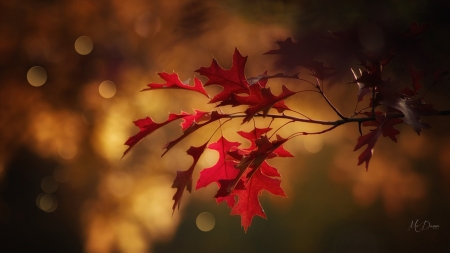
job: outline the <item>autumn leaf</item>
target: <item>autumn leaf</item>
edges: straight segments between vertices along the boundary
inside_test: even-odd
[[[233,93],[228,99],[221,102],[218,106],[226,106],[224,105],[239,106],[246,105],[250,107],[254,107],[259,105],[264,102],[265,98],[263,94],[269,96],[270,90],[266,91],[270,88],[265,88],[266,80],[261,80],[255,84],[254,84],[249,87],[250,94],[245,96],[238,95]],[[275,102],[272,107],[280,113],[286,110],[290,110],[285,104],[283,99],[279,99],[281,100]]]
[[[233,60],[232,67],[228,70],[223,69],[214,58],[209,68],[202,67],[195,71],[205,76],[209,79],[205,84],[205,86],[214,85],[218,85],[223,87],[223,90],[212,98],[209,103],[213,103],[223,101],[228,99],[232,94],[236,94],[243,93],[248,94],[249,92],[248,88],[249,84],[245,76],[244,71],[247,57],[243,57],[240,53],[236,47],[233,56]]]
[[[261,99],[262,99],[259,103],[252,106],[245,111],[246,116],[243,121],[244,123],[249,121],[254,115],[260,111],[264,112],[263,113],[263,116],[267,115],[268,112],[270,108],[274,107],[276,104],[293,95],[297,93],[292,91],[287,88],[287,87],[283,85],[282,88],[282,93],[277,96],[273,95],[270,89],[271,88],[263,88],[259,91],[261,91]]]
[[[171,74],[165,72],[159,73],[158,74],[166,83],[163,84],[151,83],[146,86],[150,87],[142,90],[143,91],[145,91],[157,89],[183,89],[197,92],[202,94],[209,98],[209,97],[202,84],[200,80],[196,78],[194,78],[194,86],[191,86],[187,84],[182,83],[178,76],[178,74],[174,73]]]
[[[249,152],[256,149],[257,147],[256,140],[260,139],[263,135],[268,133],[271,129],[272,128],[255,128],[252,131],[248,132],[242,131],[238,131],[237,133],[244,138],[250,141],[250,147],[243,149],[244,151]],[[281,145],[273,151],[271,155],[268,156],[269,159],[275,157],[294,157],[289,151],[285,150],[283,146]]]
[[[323,62],[321,62],[314,60],[314,55],[312,51],[301,44],[311,44],[305,40],[302,40],[298,42],[293,42],[292,38],[288,38],[284,41],[278,41],[275,43],[279,45],[279,49],[271,50],[263,54],[274,54],[281,55],[283,63],[285,63],[291,66],[301,66],[310,70],[312,75],[321,80],[333,75],[332,68],[326,67],[324,66]]]
[[[351,69],[352,73],[353,73],[354,77],[359,89],[358,92],[358,101],[361,102],[363,100],[364,96],[369,94],[372,93],[372,90],[363,83],[357,81],[358,79],[357,75],[356,74],[353,69]],[[362,72],[360,69],[360,73],[362,76]]]
[[[252,177],[254,173],[256,173],[269,157],[273,156],[274,151],[281,147],[287,140],[277,135],[277,139],[273,141],[269,141],[269,139],[265,136],[261,136],[255,140],[256,148],[249,152],[249,150],[241,150],[243,155],[239,162],[235,167],[240,171],[234,179],[224,179],[219,181],[220,187],[215,197],[227,197],[237,186],[240,179],[241,181],[245,172],[247,177]],[[250,172],[246,172],[248,168],[252,168]]]
[[[131,149],[133,147],[145,137],[154,132],[154,131],[175,120],[178,119],[185,117],[189,115],[188,113],[182,112],[181,114],[177,114],[171,113],[166,121],[162,123],[155,123],[152,118],[148,117],[134,121],[133,123],[137,126],[139,127],[140,131],[135,135],[131,137],[126,141],[124,145],[129,145],[128,149],[124,152],[123,156],[125,156]]]
[[[166,149],[161,156],[161,157],[165,155],[170,149],[185,138],[191,134],[204,126],[205,126],[220,119],[225,118],[229,116],[228,114],[220,114],[216,111],[212,111],[210,115],[210,118],[206,121],[204,123],[192,124],[187,128],[183,131],[182,135],[176,139],[167,143],[162,149]]]
[[[360,83],[364,85],[364,87],[377,87],[383,84],[383,81],[380,74],[378,73],[373,73],[366,71],[362,71],[362,73],[360,77],[353,81],[349,82],[350,83]]]
[[[210,112],[206,112],[198,110],[194,110],[195,112],[194,114],[190,114],[183,117],[181,125],[183,131],[185,130],[194,124],[194,123],[198,123],[202,121],[208,120],[210,117]]]
[[[393,128],[395,125],[403,123],[403,120],[398,118],[394,118],[390,119],[388,118],[380,112],[376,112],[376,120],[374,121],[367,121],[362,124],[364,126],[374,126],[378,128],[381,127],[381,130],[384,137],[389,137],[392,141],[397,142],[397,140],[396,135],[400,133],[397,129]],[[367,116],[371,116],[371,113],[366,113]]]
[[[374,147],[381,133],[381,128],[379,127],[374,130],[371,130],[368,134],[360,136],[354,149],[354,151],[358,150],[359,149],[365,145],[367,145],[366,149],[362,152],[358,158],[358,165],[360,165],[365,162],[366,163],[365,167],[367,172],[370,160],[372,156]]]
[[[172,188],[177,188],[176,192],[173,197],[174,203],[172,210],[175,211],[175,208],[180,206],[180,202],[185,188],[190,193],[192,189],[192,174],[197,163],[200,157],[204,151],[208,143],[206,143],[198,147],[194,147],[192,146],[187,150],[187,154],[193,157],[194,160],[193,163],[189,169],[185,171],[177,171],[177,174],[172,186]]]
[[[354,149],[354,152],[362,147],[362,146],[367,145],[366,149],[362,152],[358,158],[358,165],[359,165],[365,162],[366,164],[366,170],[368,169],[368,165],[373,154],[373,150],[376,143],[380,135],[383,134],[384,137],[389,137],[392,141],[397,142],[396,135],[400,133],[397,129],[393,128],[397,124],[403,123],[403,120],[396,118],[389,119],[384,115],[380,112],[376,112],[376,121],[367,121],[363,123],[363,126],[375,126],[376,128],[371,130],[368,134],[360,136]],[[366,116],[372,116],[372,113],[365,113]]]
[[[278,177],[279,175],[273,167],[267,166],[261,166],[250,178],[246,175],[251,172],[250,167],[242,177],[240,184],[244,185],[244,188],[240,187],[236,187],[232,194],[238,198],[236,205],[234,205],[231,211],[231,215],[241,215],[241,225],[244,229],[245,233],[252,222],[253,217],[257,215],[266,219],[266,215],[263,210],[259,201],[259,197],[262,193],[262,191],[267,191],[275,195],[283,197],[287,197],[280,185],[281,181],[273,177]]]
[[[228,141],[225,137],[221,136],[219,140],[213,143],[208,146],[209,149],[217,151],[219,154],[218,160],[214,166],[204,169],[200,172],[200,176],[198,180],[196,185],[196,189],[202,188],[207,186],[212,183],[216,183],[220,189],[220,184],[219,180],[228,179],[234,179],[240,171],[234,167],[238,162],[231,157],[229,157],[228,152],[235,150],[240,146],[240,142],[232,142]],[[220,197],[215,199],[219,203],[225,200],[229,206],[232,207],[234,206],[234,197]]]

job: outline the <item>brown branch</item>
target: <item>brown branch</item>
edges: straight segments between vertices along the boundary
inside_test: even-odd
[[[266,114],[268,115],[259,114],[255,114],[254,117],[269,117],[273,119],[285,119],[290,120],[295,122],[299,122],[313,124],[327,125],[336,126],[336,127],[347,123],[356,122],[360,124],[364,122],[371,121],[375,121],[376,117],[353,118],[343,117],[342,119],[333,121],[327,121],[307,119],[299,118],[291,116],[286,115]],[[446,110],[442,111],[433,111],[435,112],[421,114],[420,116],[443,116],[450,115],[450,110]],[[398,118],[403,118],[405,114],[401,113],[392,113],[385,116],[389,119]],[[246,117],[246,114],[234,114],[227,117],[230,118],[237,118]]]

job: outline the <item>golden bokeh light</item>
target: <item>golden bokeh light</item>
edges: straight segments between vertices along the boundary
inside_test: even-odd
[[[77,152],[77,148],[76,144],[73,141],[67,140],[66,141],[60,142],[58,146],[58,152],[61,158],[68,160],[73,158],[76,156]]]
[[[57,209],[58,205],[58,202],[55,196],[51,194],[49,194],[41,193],[36,199],[36,205],[42,210],[49,213],[52,212],[53,212]]]
[[[116,93],[116,86],[112,81],[106,80],[99,85],[99,91],[100,95],[104,98],[112,98]]]
[[[208,232],[212,230],[214,228],[215,224],[215,219],[213,215],[211,213],[207,212],[203,212],[199,214],[196,219],[196,224],[199,230],[203,231],[204,232]]]
[[[30,68],[28,72],[27,73],[27,79],[30,85],[37,87],[39,87],[43,85],[47,80],[47,74],[46,70],[42,67],[38,66],[33,66],[35,67]]]
[[[316,153],[323,149],[323,137],[319,135],[312,135],[310,136],[306,136],[304,139],[304,146],[307,151],[311,153]]]
[[[58,188],[58,183],[53,177],[49,176],[45,177],[41,180],[41,189],[46,193],[54,193]]]
[[[86,55],[90,53],[93,49],[93,42],[91,38],[86,36],[80,36],[75,42],[74,46],[77,53],[78,53],[81,55]]]

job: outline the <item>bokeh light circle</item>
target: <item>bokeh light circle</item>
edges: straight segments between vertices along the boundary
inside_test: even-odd
[[[30,85],[37,87],[39,87],[43,85],[47,80],[47,73],[44,68],[43,68],[39,66],[35,66],[31,68],[30,68],[28,72],[27,73],[27,79]]]
[[[321,136],[317,136],[307,136],[304,140],[304,145],[306,150],[311,153],[316,153],[320,151],[323,147],[323,140]]]
[[[76,144],[72,141],[63,141],[65,142],[61,142],[58,147],[58,152],[61,158],[68,160],[74,158],[77,153],[77,148]]]
[[[215,218],[211,213],[207,212],[203,212],[199,214],[196,219],[196,224],[199,230],[203,231],[204,232],[208,232],[212,230],[214,228],[215,224]]]
[[[41,188],[44,192],[49,193],[53,193],[57,190],[58,186],[58,182],[51,176],[46,176],[48,177],[44,177],[41,181]]]
[[[99,87],[99,92],[102,97],[107,98],[112,98],[116,93],[116,86],[112,81],[107,80],[103,82],[102,82]]]
[[[93,49],[93,43],[92,39],[86,36],[80,36],[75,42],[74,46],[77,53],[78,53],[81,55],[86,55],[90,53]]]
[[[58,206],[58,202],[56,197],[54,196],[55,195],[42,193],[36,198],[36,204],[38,207],[40,209],[44,211],[49,213],[54,211],[56,210]]]

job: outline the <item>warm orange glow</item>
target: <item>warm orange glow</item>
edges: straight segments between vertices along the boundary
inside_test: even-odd
[[[43,68],[39,66],[35,66],[31,68],[30,68],[27,74],[27,79],[30,85],[37,87],[44,85],[47,80],[47,73],[44,68]]]
[[[0,26],[0,62],[4,67],[0,89],[0,193],[0,223],[15,221],[15,194],[10,204],[3,187],[10,187],[20,193],[32,189],[31,198],[23,196],[18,200],[31,202],[32,210],[74,230],[85,252],[153,252],[154,243],[170,243],[178,238],[195,238],[204,243],[216,243],[215,238],[227,238],[235,235],[218,234],[240,229],[238,217],[216,217],[211,213],[229,214],[224,204],[216,206],[213,198],[218,186],[213,185],[192,193],[184,192],[180,210],[172,210],[175,189],[171,188],[177,170],[187,170],[193,160],[185,151],[192,145],[202,145],[220,125],[213,124],[188,137],[161,158],[163,145],[181,135],[179,120],[156,132],[136,145],[128,155],[122,158],[126,139],[139,131],[132,121],[149,116],[156,122],[164,122],[169,112],[216,109],[204,96],[177,90],[160,90],[140,92],[148,83],[161,81],[155,73],[177,71],[182,81],[194,80],[193,71],[201,66],[210,66],[213,56],[223,68],[230,68],[232,51],[237,47],[243,55],[249,55],[245,75],[256,76],[268,69],[270,75],[285,71],[277,62],[278,56],[261,54],[278,46],[273,42],[295,36],[295,31],[308,33],[310,24],[300,24],[286,12],[301,13],[289,8],[295,1],[264,1],[286,11],[277,14],[289,20],[285,22],[272,22],[272,8],[264,21],[259,19],[255,1],[249,11],[235,7],[236,1],[181,1],[108,1],[106,10],[102,3],[88,0],[72,1],[68,0],[38,4],[9,2],[8,6],[17,6],[17,12],[7,16],[27,17],[19,22],[8,22]],[[424,210],[433,206],[427,202],[439,187],[447,189],[439,198],[445,199],[450,191],[450,140],[441,128],[438,136],[433,136],[433,128],[418,136],[408,125],[401,129],[397,144],[382,136],[378,142],[368,172],[363,165],[357,166],[359,152],[353,152],[359,134],[357,124],[346,124],[322,135],[300,135],[288,141],[284,147],[296,158],[274,158],[268,162],[282,174],[282,186],[290,199],[262,197],[270,220],[263,225],[299,238],[308,238],[308,244],[293,240],[288,243],[300,248],[303,244],[318,245],[343,221],[354,222],[354,213],[379,212],[380,216],[396,219],[427,214]],[[317,93],[297,93],[285,101],[287,106],[314,119],[325,120],[338,118]],[[324,84],[326,96],[347,116],[353,114],[357,89],[343,80],[342,85]],[[250,143],[237,135],[236,130],[248,130],[255,124],[259,129],[268,125],[275,131],[286,122],[262,118],[243,125],[241,119],[234,119],[216,132],[210,141],[215,141],[221,133],[230,140],[242,142],[242,148]],[[297,122],[288,124],[276,133],[285,138],[295,132],[316,132],[324,130],[324,126]],[[364,48],[378,50],[386,41],[376,28],[368,27],[373,33],[362,34],[359,38]],[[283,84],[294,91],[312,88],[310,84],[284,79],[270,79],[269,85],[273,94],[279,94]],[[208,150],[200,158],[193,174],[194,186],[200,170],[214,165],[218,157],[217,152]],[[191,209],[194,201],[196,205],[205,205],[212,213]],[[13,188],[8,180],[34,186]],[[287,73],[299,71],[313,81],[304,68]],[[223,113],[234,112],[237,108],[225,107]],[[444,182],[433,189],[436,177]],[[339,206],[340,200],[346,201],[351,205]],[[291,111],[285,111],[287,115],[301,116]],[[210,86],[205,89],[213,93],[217,91]],[[317,252],[313,250],[296,250],[295,252]],[[373,127],[362,127],[366,134]],[[200,236],[211,236],[209,241]]]
[[[102,82],[99,87],[99,92],[102,97],[107,98],[111,98],[115,95],[116,91],[116,85],[111,81],[107,80],[107,81]]]
[[[76,51],[81,55],[86,55],[90,53],[93,49],[93,43],[92,39],[86,36],[82,36],[76,39],[74,46]]]

